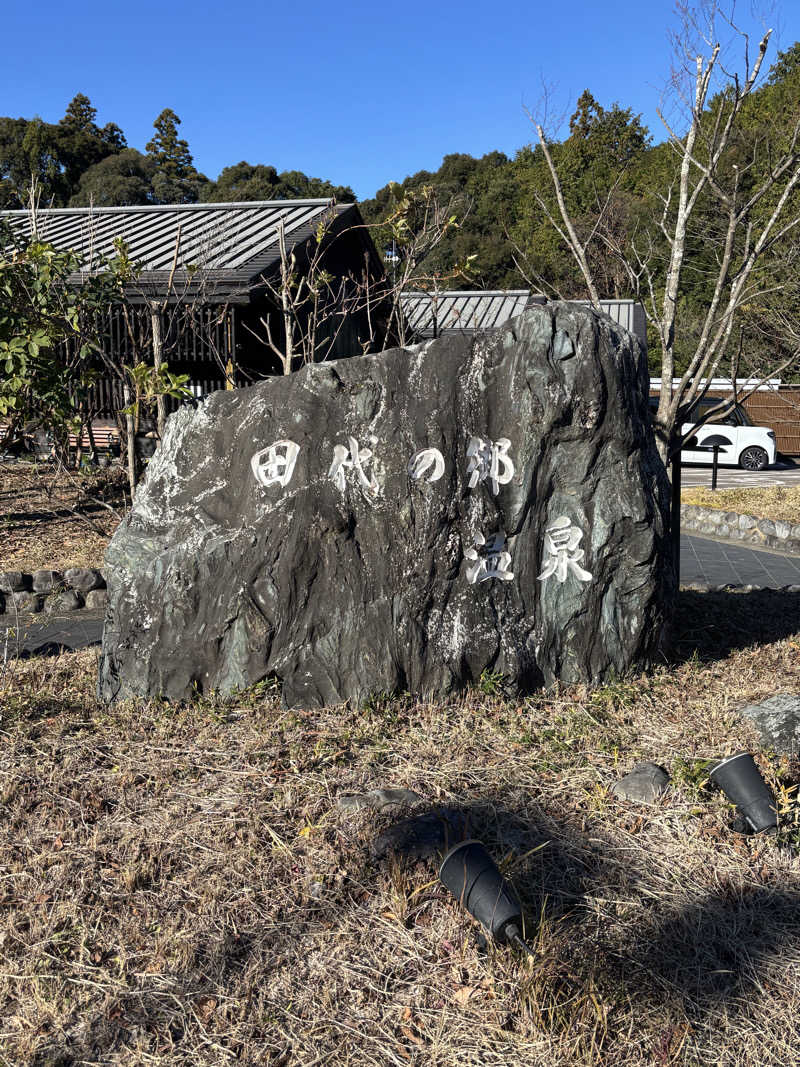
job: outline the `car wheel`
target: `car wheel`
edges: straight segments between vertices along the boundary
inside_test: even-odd
[[[743,451],[739,458],[739,464],[742,469],[750,471],[762,471],[767,467],[768,461],[768,454],[764,449],[758,446],[750,446]]]

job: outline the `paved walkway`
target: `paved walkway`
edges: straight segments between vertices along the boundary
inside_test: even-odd
[[[717,489],[741,489],[778,486],[800,486],[800,463],[791,461],[780,461],[773,466],[761,472],[750,472],[731,467],[718,467]],[[683,465],[681,469],[681,481],[683,489],[696,486],[710,488],[712,477],[712,465]]]
[[[99,645],[102,639],[104,612],[83,608],[80,612],[57,617],[43,618],[42,614],[21,616],[17,619],[8,615],[0,615],[0,662],[8,652],[8,656],[14,656],[53,652],[60,648],[75,649]]]
[[[748,585],[775,589],[795,585],[800,586],[800,557],[783,555],[777,552],[753,549],[743,545],[684,534],[681,539],[680,574],[681,584],[701,583],[713,586],[728,585]]]

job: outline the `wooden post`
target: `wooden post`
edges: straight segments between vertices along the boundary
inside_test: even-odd
[[[681,519],[680,515],[681,499],[681,454],[679,446],[673,453],[671,462],[672,468],[671,521],[671,534],[674,566],[677,586],[680,586],[680,545]]]
[[[161,313],[160,306],[154,302],[150,306],[153,355],[153,363],[155,371],[159,372],[163,359],[163,340],[161,326]],[[163,439],[166,417],[166,406],[165,397],[159,392],[156,400],[157,410],[157,428],[159,439]]]
[[[135,433],[133,416],[130,410],[131,401],[130,392],[130,388],[127,381],[123,385],[123,399],[126,410],[125,418],[127,442],[127,459],[129,486],[131,495],[131,502],[132,504],[135,491],[136,482],[135,446],[134,439]]]

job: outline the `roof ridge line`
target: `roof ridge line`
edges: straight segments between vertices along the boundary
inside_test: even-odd
[[[500,289],[495,290],[438,290],[435,295],[440,296],[482,296],[493,295],[512,296],[510,295],[520,296],[529,294],[529,290],[523,289],[510,290]],[[435,293],[425,290],[406,290],[407,295],[422,295],[432,297]]]
[[[315,198],[311,199],[292,199],[207,203],[110,206],[102,207],[97,206],[42,208],[37,209],[37,215],[73,214],[105,214],[143,212],[156,214],[179,211],[237,209],[268,207],[273,209],[284,205],[288,207],[305,206],[331,206],[337,208],[355,206],[349,203],[335,203],[333,198]],[[30,209],[1,209],[0,216],[12,215],[30,216]]]

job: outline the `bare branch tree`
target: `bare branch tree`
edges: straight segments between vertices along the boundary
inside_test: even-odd
[[[562,239],[569,247],[584,278],[593,306],[600,309],[600,299],[589,264],[587,256],[588,245],[594,236],[602,217],[602,210],[598,217],[598,224],[585,242],[580,240],[567,207],[558,173],[553,161],[542,126],[536,125],[536,130],[551,177],[561,219],[563,226],[559,224],[542,197],[537,194],[537,200],[547,219]]]
[[[157,376],[163,363],[164,349],[164,342],[162,334],[162,317],[168,308],[170,297],[173,292],[174,282],[180,250],[181,234],[181,223],[177,226],[172,263],[165,294],[161,301],[154,300],[149,302],[150,312],[154,370]],[[159,393],[156,399],[157,411],[157,428],[159,439],[163,438],[166,419],[166,403],[164,393]]]
[[[422,290],[432,292],[434,300],[445,283],[469,277],[471,256],[464,263],[454,263],[446,270],[431,268],[428,261],[447,235],[461,226],[471,210],[471,202],[462,195],[451,196],[443,201],[434,185],[424,185],[419,188],[397,194],[395,205],[378,228],[388,234],[392,242],[393,257],[391,279],[387,279],[387,293],[389,312],[387,336],[403,346],[410,342],[411,334],[404,312],[404,295],[410,291]]]
[[[746,108],[754,93],[768,48],[771,31],[764,33],[751,63],[748,36],[712,2],[699,8],[683,7],[684,28],[678,44],[689,60],[689,91],[681,95],[688,108],[684,133],[659,110],[673,154],[674,168],[667,187],[657,195],[662,209],[656,227],[622,240],[607,226],[611,197],[598,207],[596,224],[589,239],[582,241],[570,216],[558,172],[541,124],[535,128],[548,166],[560,216],[546,215],[578,266],[596,305],[598,290],[586,247],[595,236],[624,267],[633,296],[641,300],[659,341],[662,387],[655,423],[660,450],[663,458],[680,448],[680,413],[703,394],[725,359],[735,328],[745,310],[776,288],[761,269],[796,246],[800,225],[797,192],[800,181],[800,115],[777,156],[765,130],[749,163],[737,162],[733,149],[740,143]],[[675,390],[670,389],[677,367],[676,342],[688,340],[686,328],[681,336],[681,301],[690,271],[698,269],[694,249],[713,240],[715,254],[709,299]],[[720,22],[739,40],[744,52],[744,73],[740,76],[724,68],[717,30]],[[757,373],[759,382],[777,375],[797,358],[797,348]],[[673,72],[673,87],[681,91],[685,80],[680,71]],[[708,231],[708,218],[716,219],[716,233]]]
[[[280,327],[279,331],[269,312],[259,317],[261,331],[248,327],[255,338],[268,347],[277,360],[284,375],[291,373],[298,363],[322,362],[335,351],[337,342],[350,317],[360,309],[359,293],[362,288],[366,290],[365,307],[370,308],[369,264],[365,263],[365,281],[355,279],[350,275],[338,276],[328,268],[327,262],[332,245],[350,231],[336,228],[337,216],[332,206],[319,221],[314,235],[299,245],[288,247],[283,219],[277,223],[278,263],[276,274],[262,277],[262,283],[277,311]]]

